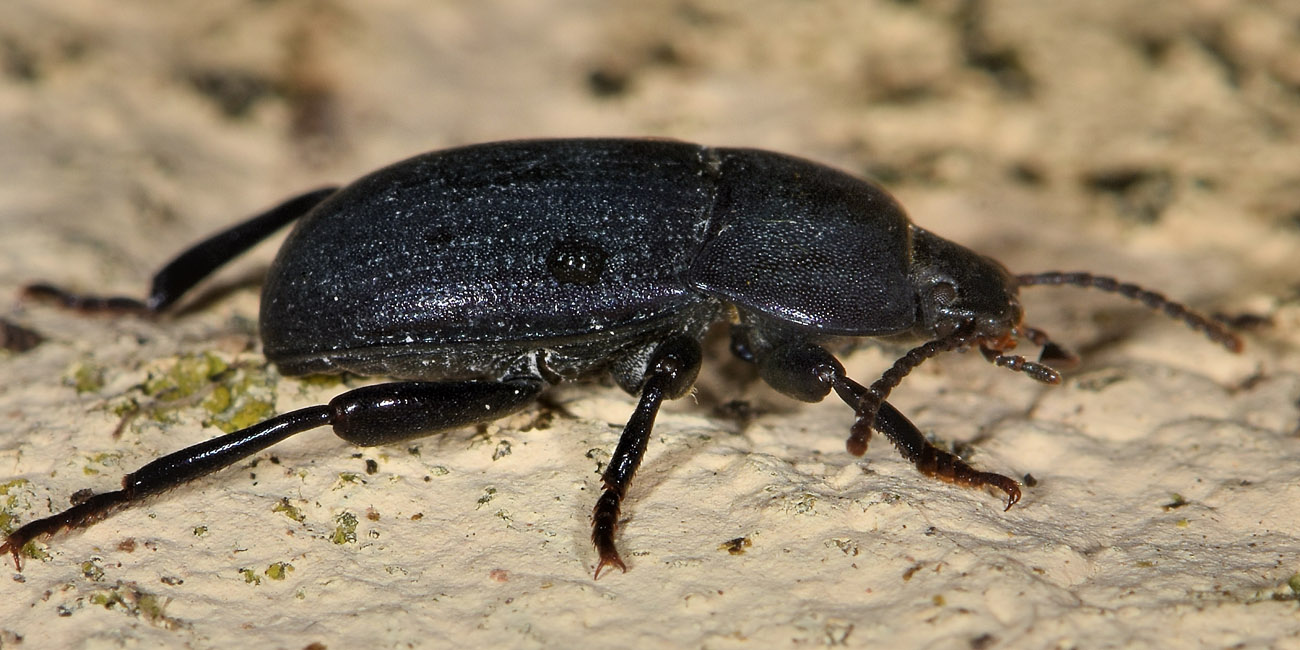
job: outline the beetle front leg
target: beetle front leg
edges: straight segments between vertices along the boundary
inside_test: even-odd
[[[659,345],[650,359],[636,409],[623,430],[618,444],[602,477],[604,490],[593,511],[592,541],[600,556],[595,572],[596,580],[605,566],[615,566],[626,573],[626,564],[621,560],[613,539],[617,526],[621,503],[630,482],[643,458],[657,413],[664,399],[677,399],[688,393],[700,369],[702,354],[698,341],[682,335]]]
[[[66,529],[86,527],[128,506],[231,465],[297,433],[331,424],[338,436],[358,446],[374,446],[412,439],[472,424],[495,420],[524,408],[536,399],[544,385],[540,378],[527,377],[496,382],[399,382],[362,387],[339,395],[327,405],[312,406],[277,416],[261,423],[181,450],[149,463],[124,478],[122,490],[94,495],[58,514],[27,523],[10,534],[0,546],[0,555],[9,551],[20,571],[20,550],[32,540]]]
[[[309,212],[317,205],[336,192],[336,187],[325,187],[287,200],[275,207],[199,242],[177,256],[154,275],[149,295],[145,301],[126,297],[109,297],[75,294],[49,284],[33,284],[24,288],[23,293],[27,297],[54,301],[67,308],[85,312],[158,313],[173,305],[181,296],[218,268],[266,238],[284,226]]]
[[[856,408],[868,389],[847,377],[841,363],[822,347],[806,342],[783,344],[756,358],[762,378],[776,390],[802,401],[818,402],[833,390],[848,406]],[[995,473],[978,471],[953,454],[937,448],[900,412],[886,402],[882,402],[875,424],[876,428],[889,439],[903,456],[925,475],[968,487],[992,486],[1007,493],[1007,509],[1019,501],[1021,494],[1018,483],[1012,479]],[[849,438],[848,452],[858,456],[866,452],[866,439]]]

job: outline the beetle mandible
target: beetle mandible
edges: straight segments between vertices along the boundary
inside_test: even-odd
[[[1008,509],[1021,498],[1013,479],[977,469],[933,445],[885,398],[914,366],[943,351],[977,347],[990,361],[1046,383],[1060,382],[1056,366],[1075,359],[1040,330],[1025,325],[1017,291],[1026,285],[1069,284],[1115,292],[1182,320],[1235,352],[1243,345],[1226,327],[1144,288],[1088,273],[1011,274],[1001,264],[915,226],[888,192],[860,178],[797,157],[753,149],[713,148],[683,142],[633,139],[556,139],[490,143],[428,153],[391,165],[343,187],[326,187],[296,197],[187,249],[156,274],[146,301],[78,295],[46,284],[29,285],[24,293],[84,311],[162,313],[211,272],[290,222],[297,222],[270,268],[261,293],[260,330],[265,356],[287,375],[342,372],[393,377],[397,381],[348,390],[326,404],[297,410],[162,457],[125,476],[121,490],[91,496],[60,513],[28,523],[11,533],[0,547],[18,562],[23,545],[63,529],[84,527],[128,505],[231,465],[296,433],[327,425],[355,446],[385,445],[497,419],[522,409],[557,382],[607,377],[639,400],[602,475],[604,490],[594,506],[592,540],[599,556],[595,577],[607,566],[627,570],[614,544],[622,499],[643,456],[660,404],[690,392],[702,360],[700,342],[710,324],[730,321],[733,351],[778,392],[812,403],[834,393],[857,413],[846,447],[861,456],[874,428],[923,473],[967,487],[990,486],[1006,492]],[[843,337],[909,337],[921,342],[868,387],[853,381],[825,346]],[[1038,362],[1008,353],[1021,337],[1043,348]]]

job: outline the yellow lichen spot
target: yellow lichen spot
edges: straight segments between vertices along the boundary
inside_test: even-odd
[[[36,560],[45,561],[52,557],[42,548],[38,544],[34,539],[23,545],[21,549],[20,554],[28,558]]]
[[[260,370],[241,368],[232,373],[213,388],[212,393],[203,401],[203,407],[210,413],[205,423],[216,427],[227,433],[248,427],[263,421],[274,415],[274,393],[269,375]]]
[[[341,375],[333,374],[313,374],[304,376],[298,377],[296,382],[305,394],[307,388],[334,388],[342,385],[343,379]]]
[[[92,604],[103,606],[107,609],[111,609],[115,606],[125,607],[125,603],[121,595],[117,589],[110,589],[93,593],[89,599]]]
[[[338,475],[338,480],[332,489],[337,490],[342,488],[350,484],[364,484],[365,482],[360,474],[353,472],[340,472]]]
[[[105,572],[103,568],[93,561],[86,561],[81,564],[81,568],[83,576],[88,579],[94,581],[99,581],[103,579],[105,575]]]
[[[83,474],[93,476],[100,474],[102,469],[111,469],[116,470],[122,453],[114,452],[103,452],[91,456],[83,467]]]
[[[104,387],[104,369],[94,365],[87,361],[81,361],[74,364],[65,375],[64,380],[65,385],[71,386],[79,394],[96,392]]]
[[[331,537],[331,541],[335,544],[356,543],[356,530],[358,523],[358,519],[350,513],[345,511],[334,518],[336,525],[334,532]]]
[[[279,581],[285,579],[288,573],[295,569],[291,564],[283,562],[277,562],[268,566],[264,573],[270,579]]]
[[[176,400],[191,396],[209,384],[218,375],[228,369],[228,364],[214,354],[208,353],[179,356],[169,370],[150,374],[143,387],[145,394],[161,400]]]
[[[299,508],[290,504],[287,498],[282,498],[273,508],[273,512],[283,513],[287,518],[300,523],[306,520],[306,516]]]
[[[15,528],[15,516],[13,510],[18,504],[18,497],[17,493],[11,494],[12,489],[15,493],[17,488],[26,485],[30,482],[25,479],[15,479],[4,483],[0,484],[0,497],[3,497],[3,506],[0,510],[0,532],[9,533]]]
[[[136,600],[136,608],[139,614],[150,621],[161,621],[166,619],[164,612],[165,600],[153,594],[145,593],[139,593]]]
[[[0,484],[0,496],[7,496],[11,505],[15,497],[9,494],[13,488],[24,486],[31,482],[26,479],[14,479]]]

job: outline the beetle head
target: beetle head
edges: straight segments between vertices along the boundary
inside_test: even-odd
[[[1009,336],[1020,323],[1023,314],[1018,297],[1017,278],[998,262],[913,226],[909,277],[916,292],[917,318],[913,333],[926,340],[946,339],[959,332],[966,335],[986,339],[1001,339]]]
[[[918,364],[943,352],[977,346],[990,363],[1023,373],[1041,383],[1054,384],[1061,382],[1060,373],[1046,362],[1069,366],[1079,359],[1053,342],[1043,331],[1021,324],[1022,312],[1018,299],[1018,287],[1038,285],[1073,285],[1114,293],[1136,301],[1184,322],[1234,352],[1241,352],[1242,341],[1221,322],[1198,313],[1155,292],[1130,283],[1085,272],[1048,272],[1013,276],[1000,264],[913,226],[912,254],[909,274],[917,294],[917,324],[912,331],[928,341],[909,351],[864,392],[857,407],[857,418],[847,442],[848,450],[858,456],[864,453],[877,412],[893,388]],[[1038,363],[1009,352],[1021,336],[1044,349]]]

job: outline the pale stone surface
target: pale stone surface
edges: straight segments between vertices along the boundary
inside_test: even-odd
[[[159,418],[137,416],[115,440],[116,409],[182,356],[211,353],[250,376],[279,412],[327,400],[342,388],[267,375],[255,338],[257,280],[275,245],[262,246],[205,286],[228,289],[160,322],[84,317],[11,299],[31,279],[139,296],[151,272],[186,244],[294,192],[346,179],[418,151],[497,138],[569,135],[650,135],[783,150],[884,177],[921,225],[997,257],[1018,271],[1077,267],[1133,279],[1204,309],[1270,316],[1237,357],[1142,309],[1076,290],[1027,290],[1028,319],[1086,357],[1061,388],[1041,387],[965,354],[926,364],[892,398],[928,433],[966,444],[976,467],[1039,480],[1004,514],[997,496],[923,478],[879,439],[862,460],[842,451],[851,415],[841,404],[797,405],[750,381],[716,348],[696,398],[666,407],[628,501],[620,542],[632,570],[593,581],[588,515],[631,399],[609,387],[565,386],[554,397],[572,414],[535,429],[536,411],[403,447],[355,451],[325,431],[304,434],[234,468],[43,546],[50,555],[0,583],[0,647],[160,647],[665,646],[718,648],[811,645],[942,647],[1286,646],[1300,630],[1292,579],[1300,570],[1300,361],[1296,360],[1300,81],[1294,3],[1209,1],[751,2],[246,2],[167,3],[15,0],[0,26],[0,285],[6,319],[37,329],[50,339],[32,352],[0,355],[0,480],[4,513],[24,522],[63,507],[78,489],[112,490],[124,471],[218,433],[198,399]],[[869,381],[894,354],[868,347],[846,358],[853,376]],[[761,410],[744,432],[714,408],[743,397]],[[355,541],[340,536],[340,517],[356,518]],[[722,546],[748,537],[740,556]]]

